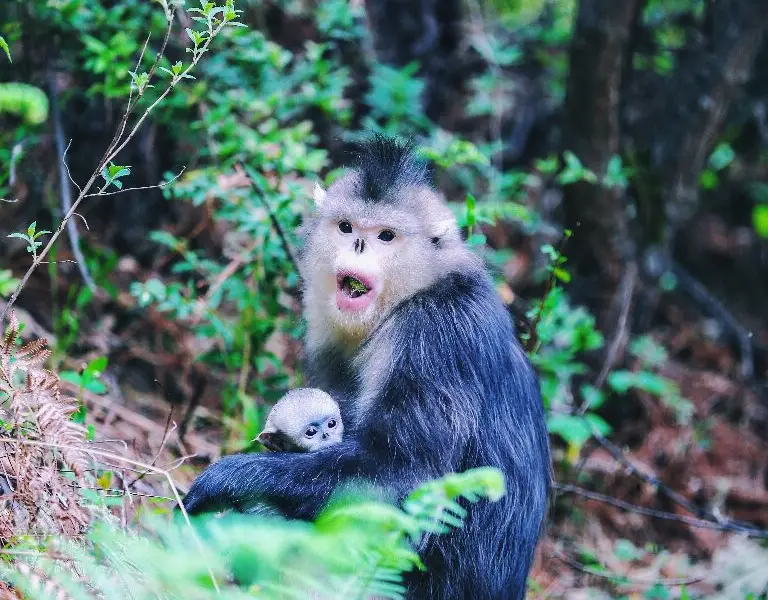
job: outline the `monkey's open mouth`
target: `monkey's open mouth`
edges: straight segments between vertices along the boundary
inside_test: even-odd
[[[337,305],[339,309],[344,310],[358,311],[367,307],[373,298],[372,290],[374,286],[371,280],[357,273],[343,272],[337,273]]]
[[[341,285],[341,289],[344,293],[352,298],[357,298],[367,293],[370,289],[363,283],[354,277],[347,275],[342,278]]]

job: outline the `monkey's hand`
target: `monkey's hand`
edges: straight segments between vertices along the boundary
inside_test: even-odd
[[[299,518],[313,518],[327,502],[331,494],[342,480],[361,475],[363,463],[357,444],[351,440],[345,441],[312,453],[270,453],[230,455],[211,465],[196,479],[183,501],[184,506],[189,514],[219,511],[232,508],[241,512],[253,512],[264,505],[278,508],[286,517]]]

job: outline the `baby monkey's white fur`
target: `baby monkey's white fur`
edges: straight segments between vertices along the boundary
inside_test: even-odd
[[[274,450],[311,452],[342,441],[343,426],[338,405],[328,393],[316,388],[298,388],[288,392],[273,407],[268,415],[264,429],[257,439],[270,449]]]

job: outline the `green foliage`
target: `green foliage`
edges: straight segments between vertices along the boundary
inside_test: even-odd
[[[15,114],[22,118],[25,122],[31,125],[39,125],[45,122],[48,116],[49,104],[47,95],[39,88],[31,85],[20,83],[0,83],[0,113]]]
[[[310,593],[319,598],[364,598],[373,595],[386,598],[403,597],[402,573],[424,567],[415,550],[424,534],[439,535],[460,527],[469,509],[458,504],[460,498],[472,503],[484,498],[496,502],[505,492],[504,476],[495,468],[479,468],[421,485],[406,498],[401,509],[359,496],[339,497],[312,523],[229,514],[222,517],[199,517],[191,528],[181,520],[151,515],[143,521],[144,531],[123,531],[107,523],[98,523],[91,533],[87,548],[59,540],[54,546],[58,556],[68,557],[73,563],[55,561],[42,553],[33,566],[45,577],[38,581],[5,563],[3,576],[20,587],[31,600],[45,597],[45,590],[63,589],[74,599],[91,598],[93,590],[107,598],[129,597],[138,599],[171,598],[198,599],[220,597],[228,599],[251,598],[306,598]]]
[[[733,161],[735,157],[735,153],[730,145],[726,143],[720,143],[709,156],[707,167],[701,172],[699,182],[701,187],[706,190],[715,188],[719,183],[719,179],[717,174],[727,168]]]
[[[36,222],[32,222],[28,227],[26,233],[16,232],[12,233],[7,236],[9,238],[18,238],[27,242],[27,252],[32,254],[35,259],[37,258],[37,249],[43,244],[36,239],[51,232],[46,230],[36,231]]]
[[[750,196],[755,203],[752,214],[753,225],[756,232],[763,238],[768,238],[768,184],[762,183],[755,183],[750,188]]]
[[[0,297],[6,297],[10,296],[20,281],[13,276],[13,272],[9,269],[0,269]]]
[[[120,178],[130,175],[131,171],[130,167],[126,166],[120,166],[110,163],[110,165],[106,166],[102,169],[101,175],[105,182],[102,189],[106,190],[110,185],[114,185],[118,190],[123,188],[123,184],[120,180]]]
[[[418,63],[412,63],[402,68],[396,68],[376,62],[373,66],[373,70],[370,80],[371,88],[364,101],[371,107],[371,113],[364,119],[363,128],[372,131],[381,131],[397,135],[413,135],[415,131],[426,131],[431,124],[423,111],[422,97],[425,83],[415,75],[419,68]]]
[[[106,370],[108,359],[105,357],[99,357],[92,360],[80,371],[70,371],[66,370],[59,373],[60,379],[77,385],[81,390],[85,390],[97,394],[105,394],[107,391],[107,387],[100,379],[102,373]]]
[[[572,152],[567,150],[562,154],[566,164],[563,169],[558,175],[556,179],[560,185],[567,185],[582,181],[590,183],[597,183],[597,176],[590,170],[584,167],[579,158]]]
[[[12,62],[12,59],[9,47],[5,39],[1,36],[0,37],[0,49],[2,49],[10,62]]]

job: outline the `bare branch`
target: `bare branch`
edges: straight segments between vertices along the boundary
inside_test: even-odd
[[[746,531],[741,528],[734,528],[730,523],[719,523],[704,519],[686,516],[636,505],[617,498],[582,488],[573,484],[554,483],[553,487],[561,493],[566,494],[574,494],[632,512],[658,519],[680,522],[694,527],[719,531],[737,532],[754,538],[768,538],[768,530],[755,529]]]
[[[63,153],[62,157],[62,161],[66,170],[68,178],[73,185],[78,189],[78,193],[82,193],[82,190],[78,183],[75,181],[71,175],[70,170],[66,161],[66,156],[71,146],[72,140],[70,140],[67,145]]]
[[[592,568],[579,562],[563,553],[558,550],[554,550],[553,555],[560,560],[571,567],[589,575],[612,580],[620,580],[631,584],[669,587],[689,585],[700,581],[704,578],[701,576],[695,576],[684,578],[668,578],[650,579],[632,578],[622,574],[608,572]]]
[[[271,207],[258,188],[250,175],[250,168],[241,164],[239,168],[249,174],[249,180],[252,187],[256,193],[257,197],[264,207],[277,234],[289,259],[292,263],[297,273],[301,274],[300,264],[296,257],[284,231],[276,216],[272,211]]]

